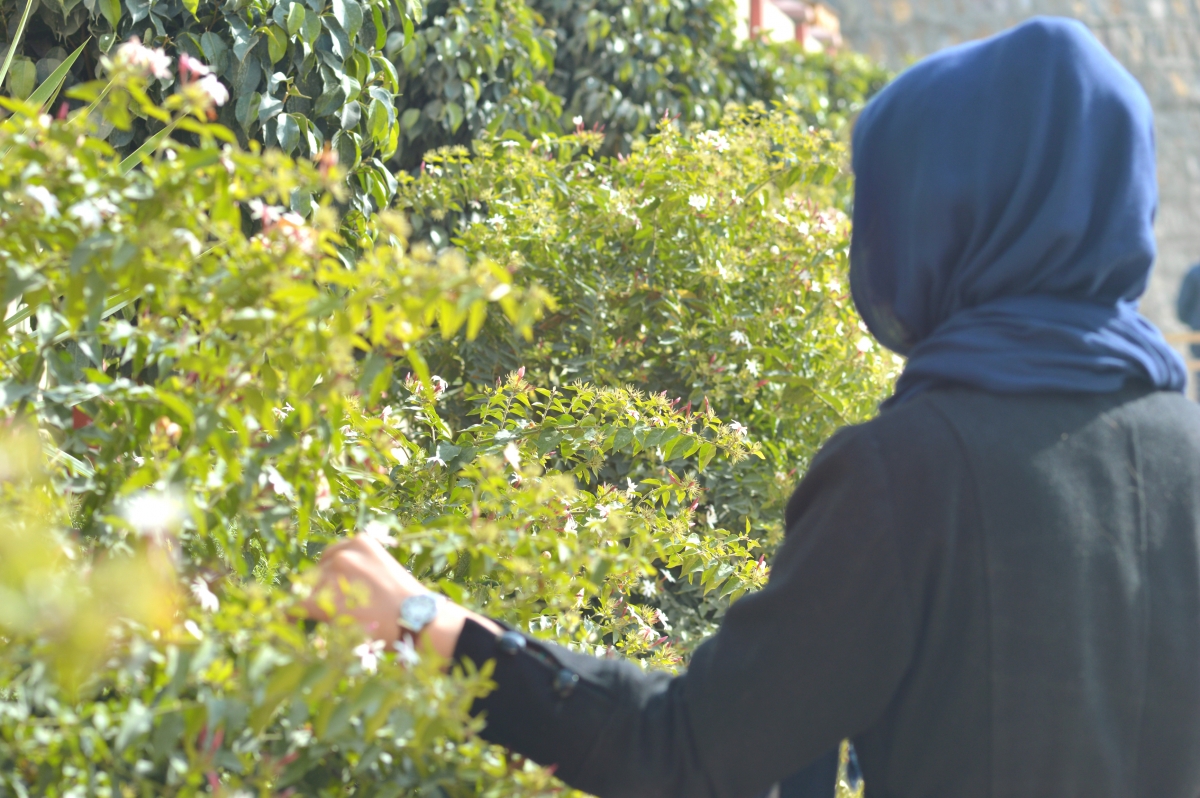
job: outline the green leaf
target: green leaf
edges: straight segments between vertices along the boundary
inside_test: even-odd
[[[8,75],[17,50],[21,43],[28,19],[36,0],[27,0],[14,35],[7,49],[4,61],[0,68],[0,84],[3,84]]]
[[[121,162],[119,167],[122,173],[126,173],[139,163],[144,156],[155,151],[160,144],[167,139],[177,124],[172,123],[147,139],[141,146]]]
[[[339,87],[336,87],[331,90],[324,93],[319,96],[313,106],[312,112],[315,117],[320,118],[331,116],[339,112],[345,102],[346,96],[343,90]]]
[[[279,115],[278,122],[277,138],[281,148],[285,153],[290,154],[295,150],[299,142],[300,134],[300,125],[296,116],[291,114]]]
[[[287,33],[291,36],[297,36],[303,28],[306,20],[306,12],[304,6],[298,2],[294,2],[290,7],[286,19]]]
[[[286,32],[276,25],[270,25],[265,28],[265,32],[268,40],[268,53],[272,64],[279,62],[285,55],[287,51],[288,41],[288,36]]]
[[[323,27],[320,16],[316,12],[306,13],[302,22],[302,28],[301,35],[304,41],[310,45],[314,43],[320,35]]]
[[[44,108],[54,101],[70,69],[91,40],[90,36],[56,68],[28,98],[28,103]]]
[[[448,118],[451,132],[455,133],[463,122],[463,109],[456,103],[452,102],[445,105],[445,112]]]
[[[350,101],[341,108],[340,115],[341,126],[343,130],[352,130],[359,124],[361,117],[361,105],[356,101]]]
[[[115,31],[120,20],[121,14],[121,5],[120,0],[96,0],[97,4],[100,9],[102,14],[109,23],[113,30]]]
[[[36,66],[32,60],[22,57],[13,59],[7,79],[7,84],[10,92],[14,97],[24,100],[31,96],[36,84]]]
[[[377,145],[381,145],[387,140],[389,116],[387,107],[376,97],[370,103],[368,115],[368,129],[370,135]]]
[[[362,8],[356,0],[333,0],[332,7],[333,15],[346,34],[352,44],[362,26],[364,17]]]
[[[381,51],[385,48],[387,40],[388,32],[382,8],[377,5],[373,5],[371,9],[372,13],[372,19],[375,30],[375,35],[374,50]]]
[[[233,48],[234,58],[239,62],[245,62],[247,53],[259,42],[260,34],[253,32],[241,18],[236,15],[228,15],[226,20],[230,27],[230,32],[233,39]]]
[[[197,17],[198,4],[198,0],[182,0],[182,3],[185,9],[195,18]],[[100,0],[102,3],[104,0]]]

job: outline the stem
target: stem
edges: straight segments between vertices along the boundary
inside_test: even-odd
[[[0,85],[2,85],[6,77],[17,48],[23,35],[26,25],[35,0],[27,0],[23,13],[13,40],[10,44],[3,63],[0,67]]]

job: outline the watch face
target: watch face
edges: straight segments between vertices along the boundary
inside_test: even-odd
[[[414,631],[419,631],[435,617],[438,607],[437,598],[430,592],[409,597],[400,606],[400,620],[405,626]]]

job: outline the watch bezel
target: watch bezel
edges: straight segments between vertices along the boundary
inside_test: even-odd
[[[400,603],[398,624],[403,629],[412,633],[417,634],[436,618],[442,601],[445,597],[432,592],[426,592],[407,597]]]

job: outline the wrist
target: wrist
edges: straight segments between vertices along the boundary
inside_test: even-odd
[[[435,619],[426,626],[421,635],[422,641],[436,651],[439,656],[448,661],[452,659],[460,636],[468,618],[498,635],[504,630],[491,619],[479,615],[451,602],[446,601]]]

